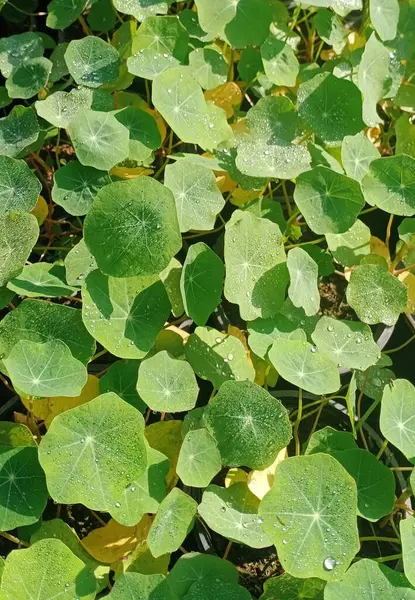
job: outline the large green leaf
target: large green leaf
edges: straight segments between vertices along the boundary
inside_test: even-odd
[[[381,156],[378,150],[364,133],[359,133],[353,136],[345,136],[342,142],[341,155],[343,165],[346,172],[347,176],[360,182],[369,170],[370,163]]]
[[[273,577],[266,580],[264,584],[264,592],[259,600],[274,600],[279,597],[285,600],[298,600],[304,598],[311,600],[323,600],[324,595],[325,582],[316,578],[310,578],[304,579],[296,578],[285,572],[284,574],[277,577]]]
[[[346,232],[353,226],[365,202],[359,183],[352,179],[325,167],[319,166],[298,176],[294,193],[294,198],[298,207],[312,231],[319,234],[336,234]]]
[[[20,153],[23,149],[36,141],[39,135],[39,127],[35,111],[31,108],[19,105],[14,107],[6,117],[0,119],[0,155],[15,156]]]
[[[160,147],[161,143],[161,137],[155,119],[148,113],[133,106],[129,106],[116,113],[116,119],[128,129],[130,137],[129,146],[129,158],[139,163],[143,163],[151,158],[154,150]]]
[[[37,445],[32,433],[29,428],[25,425],[8,421],[0,422],[0,446],[21,447],[33,446],[36,447]]]
[[[9,212],[5,213],[0,213],[0,287],[6,285],[9,280],[15,277],[20,273],[34,246],[38,238],[39,232],[39,227],[36,218],[31,214],[24,212]]]
[[[274,341],[280,338],[297,339],[297,340],[306,341],[307,337],[303,329],[300,329],[299,323],[292,322],[288,318],[278,312],[273,318],[265,319],[257,319],[249,323],[248,327],[249,335],[248,342],[250,347],[257,356],[266,359],[268,352]],[[318,320],[317,316],[314,320]]]
[[[360,547],[358,534],[356,509],[357,497],[356,484],[344,468],[332,457],[326,454],[316,454],[309,456],[291,457],[279,463],[276,468],[274,485],[261,502],[259,513],[262,517],[264,530],[277,547],[279,560],[286,571],[296,577],[317,577],[324,580],[336,580],[342,577]]]
[[[204,379],[211,381],[216,389],[219,389],[224,382],[231,379],[240,380],[254,380],[255,374],[254,368],[248,360],[245,349],[241,341],[233,336],[222,333],[213,328],[205,327],[197,327],[194,332],[189,338],[185,348],[186,357],[192,367],[198,376]]]
[[[265,73],[269,80],[276,85],[283,86],[294,87],[299,70],[299,64],[292,48],[285,42],[276,38],[275,36],[270,35],[261,46],[261,55]]]
[[[246,320],[252,320],[259,317],[266,318],[274,315],[279,309],[284,301],[286,288],[288,281],[288,273],[281,232],[278,225],[267,219],[257,217],[248,212],[235,211],[226,226],[224,255],[225,253],[226,273],[224,292],[227,299],[231,302],[238,304],[242,318]]]
[[[400,530],[402,546],[404,569],[405,574],[412,586],[415,584],[415,517],[408,517],[400,521]]]
[[[149,532],[147,540],[148,545],[153,556],[156,558],[165,554],[178,550],[187,535],[193,526],[197,508],[197,502],[178,488],[174,488],[166,497],[161,504]]]
[[[172,314],[177,317],[183,315],[184,311],[183,300],[180,285],[182,270],[182,265],[177,259],[173,257],[165,269],[160,272],[159,276],[165,287],[171,306]]]
[[[187,56],[189,37],[187,30],[176,16],[166,16],[158,17],[148,16],[138,30],[136,35],[133,40],[132,52],[135,53],[142,49],[149,49],[154,53],[162,54],[166,53],[171,55],[179,61],[183,63]]]
[[[114,0],[114,7],[122,13],[129,15],[133,15],[139,22],[144,21],[146,17],[157,14],[167,14],[168,6],[167,2],[159,0]]]
[[[13,70],[10,76],[6,81],[6,88],[10,98],[15,98],[28,99],[33,97],[45,87],[47,83],[52,67],[52,62],[46,58],[42,57],[39,57],[26,60],[20,67]]]
[[[393,40],[396,36],[399,17],[399,4],[398,0],[370,0],[369,5],[369,11],[371,23],[382,41],[389,40]]]
[[[102,187],[111,183],[111,179],[107,173],[96,169],[92,167],[85,166],[74,160],[56,171],[54,177],[54,185],[52,189],[52,197],[54,202],[64,207],[69,214],[76,215],[83,215],[87,213],[91,207],[95,196]]]
[[[36,204],[41,189],[41,185],[38,179],[31,171],[27,164],[23,161],[0,155],[0,213],[6,213],[12,211],[31,211]]]
[[[220,581],[237,584],[238,580],[238,574],[235,566],[228,561],[211,554],[192,552],[188,552],[180,557],[173,567],[168,576],[169,586],[176,594],[180,598],[184,597],[189,590],[193,583],[200,581],[203,582],[212,579],[219,579]]]
[[[209,317],[219,304],[221,298],[225,271],[224,266],[220,258],[203,242],[192,245],[189,249],[184,263],[180,282],[180,286],[184,308],[188,316],[198,325],[205,325]]]
[[[63,266],[50,263],[40,263],[29,264],[25,266],[19,275],[8,282],[7,287],[11,290],[20,295],[30,297],[58,297],[72,294],[77,289],[69,286],[65,283],[65,270]]]
[[[140,49],[140,50],[127,59],[127,66],[129,73],[145,79],[154,80],[159,75],[170,68],[179,66],[181,64],[174,57],[167,53],[160,54],[155,52],[149,48]]]
[[[52,0],[48,6],[48,15],[46,21],[46,26],[55,29],[64,29],[76,21],[85,9],[87,4],[87,0]]]
[[[80,361],[73,357],[70,350],[66,344],[58,339],[41,343],[25,340],[21,340],[11,350],[4,362],[14,387],[27,396],[43,397],[66,396],[75,397],[79,395],[87,380],[87,372],[85,367]]]
[[[38,598],[42,600],[53,600],[62,595],[67,600],[94,600],[96,589],[96,581],[91,572],[85,569],[85,564],[61,541],[57,539],[45,539],[37,542],[27,549],[11,551],[7,559],[4,569],[1,588],[2,600],[27,600],[31,598]]]
[[[261,469],[271,465],[280,450],[289,444],[291,437],[291,427],[287,412],[279,400],[251,381],[227,381],[221,387],[219,391],[207,406],[204,413],[204,419],[206,426],[218,443],[219,450],[224,464],[230,466],[246,466],[252,469]]]
[[[97,270],[90,273],[86,278],[83,284],[82,291],[83,304],[82,309],[83,322],[91,335],[113,354],[121,358],[141,358],[150,350],[154,343],[157,335],[162,328],[170,313],[170,304],[164,286],[157,276],[119,278],[109,277]]]
[[[273,344],[268,354],[271,362],[280,375],[289,382],[309,392],[317,395],[335,392],[340,388],[340,380],[337,365],[324,354],[317,351],[315,347],[305,341],[289,339],[277,339]]]
[[[185,436],[180,451],[176,471],[185,486],[206,488],[214,477],[221,469],[222,464],[220,454],[215,441],[209,433],[205,429],[189,430]]]
[[[106,393],[84,404],[56,416],[53,420],[39,447],[39,460],[46,474],[47,486],[52,497],[56,502],[66,504],[81,503],[95,510],[109,511],[120,503],[125,488],[145,471],[147,464],[147,455],[144,439],[144,419],[140,413],[113,393]]]
[[[32,31],[0,38],[0,71],[6,80],[11,74],[13,70],[21,66],[26,60],[43,56],[44,48],[42,37],[39,33]]]
[[[78,40],[71,40],[65,53],[65,61],[68,67],[69,72],[78,85],[84,85],[92,88],[96,88],[104,84],[110,84],[117,80],[119,73],[120,56],[117,50],[112,46],[100,38],[93,36],[88,36]]]
[[[69,92],[58,91],[50,95],[44,100],[35,102],[35,105],[38,115],[52,124],[56,127],[66,128],[77,115],[80,111],[91,108],[92,99],[92,95],[90,91],[85,88],[78,89],[74,89]]]
[[[383,323],[390,326],[395,324],[401,312],[405,310],[407,302],[407,287],[388,271],[386,264],[361,264],[352,271],[346,293],[347,301],[362,322],[369,324]]]
[[[202,30],[214,36],[224,37],[224,31],[225,27],[235,16],[238,3],[233,0],[194,0],[198,11],[198,17]]]
[[[197,230],[208,230],[213,229],[217,215],[224,208],[225,202],[216,184],[216,179],[211,169],[198,165],[194,165],[185,160],[180,160],[166,167],[164,183],[173,193],[175,200],[180,231],[185,232],[192,229]]]
[[[287,261],[287,265],[290,277],[290,284],[288,290],[288,296],[296,307],[303,308],[307,316],[312,316],[318,312],[320,304],[320,297],[317,283],[318,277],[318,265],[308,253],[301,248],[293,248],[288,252]]]
[[[177,600],[170,589],[165,578],[162,574],[144,574],[127,571],[119,576],[116,580],[114,585],[108,597],[109,600]]]
[[[2,531],[7,531],[22,526],[29,525],[36,522],[41,516],[46,506],[48,495],[44,473],[39,464],[37,447],[22,446],[13,448],[7,445],[0,445],[0,526]]]
[[[380,427],[383,435],[409,459],[413,460],[415,456],[415,388],[408,380],[402,379],[397,379],[385,386],[382,399],[380,419]]]
[[[141,363],[139,368],[137,390],[143,400],[153,411],[176,412],[190,410],[195,406],[199,390],[193,370],[186,361],[173,358],[165,351],[161,351]]]
[[[193,584],[185,598],[185,600],[210,600],[214,598],[217,600],[251,600],[252,597],[248,590],[238,585],[235,585],[223,582],[215,578],[216,579],[208,579],[205,581],[198,581]]]
[[[112,183],[100,190],[95,198],[92,208],[85,219],[84,232],[86,244],[96,260],[99,268],[105,273],[117,277],[129,277],[140,275],[157,274],[167,266],[170,260],[181,248],[181,240],[173,195],[169,190],[153,178],[147,177],[139,177],[128,181]]]
[[[314,432],[310,437],[305,453],[306,455],[311,454],[319,453],[321,452],[331,454],[336,451],[342,451],[356,448],[356,444],[352,433],[336,430],[329,426],[327,426],[322,429]]]

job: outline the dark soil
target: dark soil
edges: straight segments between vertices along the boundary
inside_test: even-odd
[[[228,558],[236,565],[239,575],[239,583],[244,587],[252,594],[254,598],[258,598],[263,592],[263,586],[265,581],[271,577],[275,577],[282,574],[283,570],[278,560],[274,547],[262,549],[255,549],[249,548],[235,544],[232,549]]]
[[[336,319],[351,320],[357,320],[356,314],[348,304],[346,298],[346,290],[347,284],[346,280],[337,275],[334,274],[319,282],[318,286],[321,298],[320,311],[322,315],[332,317]]]

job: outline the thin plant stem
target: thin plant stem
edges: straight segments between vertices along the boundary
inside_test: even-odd
[[[395,471],[413,471],[415,467],[390,467],[390,470]]]
[[[303,242],[298,244],[285,245],[285,249],[289,249],[302,246],[311,244],[314,245],[318,244],[324,241],[325,241],[325,237],[321,237],[307,242]]]
[[[226,547],[223,557],[224,560],[227,559],[228,556],[232,547],[233,543],[234,542],[230,541],[229,542]]]
[[[401,559],[402,557],[402,552],[401,554],[397,554],[383,557],[373,558],[371,559],[374,560],[381,563],[388,562]]]
[[[21,546],[27,547],[31,546],[28,543],[19,539],[13,535],[6,532],[0,532],[0,535],[4,538],[11,542]]]
[[[388,444],[388,440],[385,439],[379,451],[376,456],[377,459],[379,460],[383,454],[386,449],[386,448]]]
[[[378,207],[376,206],[372,206],[372,207],[365,209],[360,212],[360,216],[361,215],[367,214],[375,210],[378,210]]]
[[[362,417],[359,420],[356,426],[356,432],[358,432],[361,428],[368,418],[379,404],[381,401],[381,397],[377,399],[376,399],[366,411]]]
[[[404,343],[397,347],[389,350],[383,351],[385,352],[383,353],[388,355],[397,352],[401,350],[411,343],[414,339],[415,341],[415,334],[414,334],[407,340]]]
[[[370,371],[370,367],[367,371],[357,402],[356,407],[357,405],[357,414],[359,422],[360,422],[361,418],[361,405],[365,389],[368,382]],[[370,450],[369,449],[365,436],[364,431],[362,426],[360,429],[361,438],[366,450]]]
[[[393,274],[396,275],[398,275],[407,271],[409,271],[415,268],[415,263],[414,263],[400,269],[394,270]]]
[[[285,182],[282,182],[282,186],[283,194],[287,210],[288,216],[290,217],[292,213],[292,210],[287,191]]]
[[[91,510],[90,511],[91,513],[98,522],[103,526],[107,525],[106,524],[106,523],[95,511]]]
[[[379,536],[366,536],[358,538],[361,543],[362,542],[378,541],[394,543],[401,544],[401,540],[398,538],[394,538]]]
[[[295,421],[293,434],[295,442],[295,452],[297,456],[300,455],[300,442],[298,434],[299,427],[302,419],[303,403],[302,388],[299,388],[298,401],[298,408],[296,421]]]
[[[324,407],[327,403],[325,397],[321,402],[320,406],[318,408],[316,417],[310,432],[309,437],[311,437],[315,431],[317,427],[319,419],[320,419],[321,413]]]
[[[389,246],[391,234],[391,230],[393,222],[394,216],[392,213],[389,218],[386,231],[385,244],[389,253]]]
[[[95,361],[97,359],[107,353],[108,353],[108,350],[104,349],[94,355],[90,361],[91,362]]]
[[[56,138],[55,151],[55,157],[58,168],[61,166],[59,154],[60,146],[60,138],[61,130],[62,129],[58,128],[57,139]]]

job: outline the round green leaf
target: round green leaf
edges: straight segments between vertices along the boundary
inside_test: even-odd
[[[97,270],[92,272],[86,277],[82,289],[82,316],[84,324],[92,336],[114,355],[123,358],[141,358],[150,350],[154,343],[157,335],[162,328],[170,313],[170,304],[162,282],[156,276],[120,278],[109,277]]]
[[[224,37],[224,27],[233,19],[236,13],[237,4],[232,0],[195,0],[199,20],[202,30],[214,36]]]
[[[112,364],[99,381],[100,393],[110,392],[114,392],[125,401],[133,406],[143,414],[147,407],[138,394],[136,389],[138,376],[139,360],[126,360],[124,361],[117,361]]]
[[[206,426],[217,442],[223,463],[228,466],[247,466],[253,469],[262,469],[272,464],[280,450],[289,444],[291,437],[291,425],[286,410],[278,399],[272,396],[264,389],[249,381],[227,381],[221,387],[219,391],[207,406],[204,415]]]
[[[112,46],[100,38],[93,36],[88,36],[78,40],[71,40],[65,53],[65,61],[68,67],[69,72],[78,85],[84,85],[92,88],[96,88],[104,84],[110,84],[117,80],[119,73],[120,57],[118,51]]]
[[[352,227],[365,203],[359,183],[352,179],[325,167],[318,166],[300,175],[297,180],[294,195],[295,202],[307,223],[313,232],[320,234],[331,234],[344,233]]]
[[[36,141],[39,135],[39,127],[36,115],[33,109],[24,107],[19,105],[12,108],[8,116],[0,119],[0,155],[15,156],[21,152],[25,148]]]
[[[346,172],[347,176],[360,182],[369,170],[370,163],[380,157],[380,154],[378,150],[364,133],[359,133],[354,136],[345,136],[342,142],[341,155],[343,165]]]
[[[152,155],[153,150],[159,148],[161,144],[161,137],[155,119],[148,113],[133,106],[129,106],[115,114],[117,120],[121,123],[128,129],[130,137],[129,146],[129,158],[138,162],[142,163],[149,159]]]
[[[369,367],[375,364],[380,357],[381,352],[379,346],[374,342],[372,332],[369,326],[359,322],[349,321],[342,321],[323,316],[317,324],[312,336],[313,341],[316,344],[317,350],[324,354],[339,366],[354,369],[365,370]]]
[[[181,545],[193,526],[197,508],[197,502],[178,488],[174,488],[166,497],[161,504],[154,520],[148,534],[147,542],[152,555],[156,558],[165,554],[178,550]]]
[[[369,14],[372,25],[378,34],[381,40],[393,40],[396,36],[399,17],[399,4],[398,0],[370,0],[369,5]]]
[[[56,127],[66,128],[77,115],[81,111],[90,108],[92,101],[92,96],[88,90],[84,89],[74,89],[69,92],[58,91],[50,95],[44,100],[35,102],[35,105],[38,115],[52,124]]]
[[[189,54],[189,64],[193,76],[203,89],[213,89],[226,82],[227,80],[227,64],[223,56],[215,48],[197,48]]]
[[[384,387],[381,406],[380,423],[382,434],[410,460],[415,459],[415,388],[410,382],[404,379],[397,379]]]
[[[271,362],[280,375],[289,382],[311,393],[318,395],[336,392],[340,387],[340,380],[338,370],[336,364],[329,359],[325,354],[318,352],[316,348],[307,342],[290,339],[279,339],[274,342],[268,354]]]
[[[179,598],[184,597],[189,590],[192,584],[198,581],[206,581],[210,579],[218,579],[224,582],[235,584],[238,582],[238,574],[235,566],[228,561],[211,554],[203,554],[195,552],[188,552],[179,558],[168,575],[168,580],[170,587]]]
[[[116,277],[128,277],[158,273],[166,267],[171,259],[181,248],[181,240],[173,195],[169,190],[153,178],[143,176],[128,181],[112,183],[98,192],[93,205],[85,220],[84,229],[85,241],[89,249],[94,256],[100,269],[106,274]]]
[[[161,54],[155,52],[149,48],[143,48],[127,59],[127,65],[129,73],[145,79],[154,80],[159,75],[165,71],[173,67],[180,66],[180,63],[172,55],[165,53]]]
[[[10,212],[6,213],[0,213],[0,287],[6,285],[9,280],[15,277],[20,273],[34,246],[38,238],[39,232],[39,227],[36,218],[31,214],[24,212]]]
[[[279,597],[285,600],[298,600],[305,598],[308,600],[324,600],[324,595],[325,582],[316,578],[301,579],[293,577],[289,573],[285,573],[277,577],[273,577],[266,580],[264,584],[264,593],[259,600],[274,600]]]
[[[327,246],[332,253],[335,261],[344,266],[354,266],[360,263],[363,256],[370,254],[370,245],[371,233],[369,227],[358,219],[347,232],[338,234],[326,234]]]
[[[44,51],[44,46],[40,34],[32,31],[0,38],[0,71],[6,80],[11,74],[13,70],[19,67],[28,59],[36,58],[42,56]]]
[[[392,385],[397,376],[388,368],[379,367],[376,365],[371,367],[365,372],[357,371],[355,372],[357,385],[360,390],[364,389],[364,394],[369,398],[376,400],[381,401],[384,389],[386,385]]]
[[[111,169],[118,163],[123,161],[128,157],[129,151],[129,132],[111,113],[89,110],[79,111],[76,117],[72,120],[68,128],[77,157],[82,164],[86,166],[90,166],[103,171]]]
[[[222,333],[213,328],[205,327],[197,327],[192,335],[191,334],[185,347],[185,351],[186,357],[196,374],[203,379],[211,381],[216,389],[219,389],[224,382],[230,379],[242,380],[247,379],[254,381],[255,373],[252,364],[248,361],[245,349],[241,341],[233,336]]]
[[[185,361],[172,358],[167,351],[161,351],[140,363],[137,386],[137,390],[144,402],[153,410],[165,412],[177,412],[189,410],[195,406],[199,390],[194,372],[189,364]]]
[[[221,260],[204,242],[200,242],[191,246],[188,251],[183,267],[180,284],[184,307],[187,314],[197,325],[205,325],[209,317],[219,304],[221,298],[225,269]]]
[[[294,576],[302,578],[315,577],[325,580],[338,579],[342,577],[360,547],[356,517],[357,495],[355,482],[343,467],[332,457],[326,454],[316,454],[309,456],[291,457],[279,463],[276,468],[274,485],[261,502],[259,512],[263,519],[264,530],[277,547],[278,556],[284,569]]]
[[[402,545],[404,569],[405,575],[411,584],[411,586],[415,584],[415,517],[408,517],[400,521],[400,530]]]
[[[85,569],[85,563],[81,560],[61,541],[57,539],[45,539],[37,542],[27,549],[11,551],[5,564],[2,580],[1,590],[4,600],[26,600],[30,598],[38,598],[44,600],[53,600],[59,596],[65,594],[65,600],[93,600],[96,590],[96,581],[91,572]]]
[[[76,215],[85,215],[90,209],[96,195],[101,188],[111,183],[111,179],[107,173],[84,165],[75,160],[70,162],[56,171],[54,177],[54,185],[52,189],[52,197],[54,202],[64,207],[69,214]]]
[[[188,431],[184,438],[181,448],[176,469],[177,474],[186,486],[203,488],[207,487],[215,475],[220,471],[222,466],[220,453],[214,440],[205,429],[198,429]]]
[[[208,230],[213,229],[217,215],[223,209],[225,202],[216,184],[216,179],[211,169],[198,165],[194,165],[185,160],[180,160],[166,167],[164,185],[172,191],[175,200],[180,231],[185,232],[192,229],[199,230]]]
[[[262,526],[262,518],[258,516],[259,499],[251,492],[245,483],[236,483],[227,488],[223,488],[215,485],[210,485],[203,494],[202,501],[198,509],[199,514],[211,529],[228,539],[247,545],[252,548],[262,548],[270,546],[272,542],[264,532]]]
[[[107,32],[114,28],[117,18],[117,14],[110,0],[99,0],[92,5],[88,18],[88,23],[92,30],[102,32]]]
[[[177,600],[173,593],[169,588],[165,577],[160,574],[144,574],[128,571],[118,576],[108,598],[110,600]]]
[[[94,258],[87,248],[83,238],[67,253],[64,263],[66,272],[66,279],[69,285],[74,286],[80,286],[85,278],[89,273],[97,268],[97,266]]]
[[[378,158],[370,163],[369,170],[362,181],[362,187],[365,199],[370,205],[375,205],[389,213],[398,215],[411,216],[415,215],[415,159],[407,155],[400,155],[396,156]]]
[[[41,516],[46,506],[48,495],[44,473],[39,464],[37,447],[22,446],[13,448],[1,445],[0,450],[0,526],[2,531],[8,531],[17,527],[29,525],[36,522]]]
[[[65,270],[63,266],[50,263],[33,263],[25,266],[20,274],[15,278],[11,279],[7,285],[9,289],[22,296],[33,297],[58,297],[72,294],[76,289],[65,284]]]
[[[184,313],[184,309],[182,295],[180,287],[180,283],[182,271],[182,265],[177,259],[173,257],[167,266],[159,275],[159,276],[165,287],[169,299],[172,306],[171,305],[172,314],[177,317],[180,316]]]
[[[210,600],[214,598],[217,600],[251,600],[252,597],[248,590],[238,585],[235,585],[223,582],[215,578],[213,578],[208,580],[195,582],[191,587],[188,593],[184,598],[184,600]]]
[[[266,359],[268,352],[274,341],[283,338],[294,339],[302,341],[306,341],[307,337],[303,329],[299,329],[299,324],[291,321],[282,314],[276,314],[273,318],[265,319],[257,319],[249,323],[248,327],[249,335],[248,342],[250,347],[257,356]]]
[[[135,53],[141,49],[146,48],[150,49],[154,52],[161,54],[166,53],[171,55],[181,62],[185,60],[187,56],[189,37],[188,32],[176,16],[166,16],[158,17],[148,16],[140,27],[133,41],[132,51]]]
[[[292,48],[285,42],[276,38],[275,36],[270,35],[261,46],[261,55],[266,75],[271,82],[279,86],[283,86],[294,87],[299,70],[299,64]]]
[[[79,18],[86,7],[87,3],[87,0],[52,0],[48,6],[48,15],[46,21],[47,27],[60,30],[66,28]]]
[[[350,81],[338,78],[330,73],[321,73],[300,85],[298,92],[298,107],[299,115],[315,133],[320,138],[329,145],[340,145],[345,135],[355,135],[362,130],[364,126],[362,119],[362,101],[359,89]]]
[[[61,341],[55,340],[39,343],[33,341],[21,340],[11,350],[4,362],[14,387],[27,396],[44,397],[65,396],[74,397],[79,396],[87,380],[87,372],[85,366],[78,360],[73,357],[67,345]]]
[[[315,315],[318,312],[320,304],[320,297],[317,283],[318,277],[318,265],[308,253],[301,248],[293,248],[288,252],[287,261],[287,265],[290,277],[290,285],[288,289],[288,295],[295,306],[303,308],[307,316]]]
[[[383,323],[390,326],[395,324],[401,312],[405,311],[407,300],[407,287],[390,273],[384,265],[364,264],[356,267],[352,272],[346,292],[347,301],[362,322],[369,324]]]
[[[125,488],[146,470],[147,456],[144,440],[144,419],[140,413],[113,393],[106,393],[84,404],[56,416],[53,420],[39,447],[39,460],[45,472],[49,492],[56,502],[65,504],[80,503],[94,510],[109,511],[119,503]]]
[[[19,67],[12,71],[11,75],[6,81],[6,88],[10,98],[14,98],[29,99],[35,95],[46,86],[52,67],[52,62],[46,58],[42,57],[38,57],[27,60]]]
[[[312,434],[306,448],[305,453],[306,455],[310,454],[323,453],[332,454],[336,451],[348,450],[356,448],[356,444],[352,433],[342,431],[338,431],[329,426],[327,426],[322,429],[317,431]]]
[[[41,185],[38,179],[31,171],[26,162],[8,157],[0,155],[0,213],[6,213],[12,211],[31,211],[35,206],[41,190]]]

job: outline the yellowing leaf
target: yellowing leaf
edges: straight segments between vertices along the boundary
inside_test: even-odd
[[[161,573],[167,575],[168,568],[170,560],[170,554],[163,555],[157,558],[153,557],[148,547],[147,542],[148,533],[154,519],[154,515],[145,515],[136,527],[135,533],[137,541],[136,546],[129,556],[116,564],[110,565],[117,575],[126,571],[142,573],[147,575]]]
[[[411,314],[415,313],[415,275],[409,272],[406,272],[399,274],[398,279],[404,283],[407,288],[408,293],[408,297],[407,306],[405,310],[406,314]]]
[[[389,251],[385,243],[380,239],[375,236],[371,236],[370,241],[370,253],[375,254],[384,258],[388,261],[390,260],[390,256]]]
[[[254,470],[249,473],[248,478],[248,486],[251,492],[260,499],[261,499],[265,496],[272,486],[274,482],[275,471],[278,464],[284,460],[287,456],[287,449],[283,448],[278,454],[273,464],[263,470]]]
[[[81,540],[82,544],[91,556],[100,562],[107,564],[113,563],[132,550],[136,547],[138,541],[137,536],[137,526],[131,527],[127,527],[119,524],[112,518],[105,526],[94,530]]]
[[[42,225],[48,215],[48,206],[46,200],[42,197],[44,196],[39,195],[37,202],[35,206],[32,210],[31,213],[35,216],[37,220],[39,225]]]
[[[244,118],[240,119],[231,125],[231,127],[235,135],[241,135],[245,133],[249,134],[250,130],[247,126],[247,122],[246,118]]]
[[[242,93],[238,85],[234,82],[227,82],[211,90],[207,90],[204,94],[206,100],[211,102],[225,110],[228,119],[233,116],[235,107],[241,104],[243,97]]]
[[[246,483],[248,478],[248,473],[243,470],[239,468],[234,467],[229,469],[225,477],[225,487],[228,488],[233,485],[237,483]]]
[[[239,207],[257,198],[262,195],[262,191],[248,190],[243,189],[238,185],[233,191],[230,200],[232,204]]]
[[[154,170],[142,167],[135,167],[133,168],[121,166],[117,166],[110,170],[110,173],[115,176],[119,177],[123,179],[133,179],[137,177],[142,176],[151,175]]]
[[[170,459],[170,469],[166,476],[166,482],[169,490],[173,488],[178,481],[178,477],[176,473],[176,468],[182,440],[181,431],[182,421],[176,420],[170,420],[166,421],[159,421],[148,426],[145,431],[145,435],[150,446],[164,454]]]
[[[348,35],[347,39],[347,43],[348,49],[350,52],[357,49],[361,48],[365,48],[364,47],[367,41],[364,35],[362,35],[355,31],[353,31]]]
[[[229,192],[233,190],[238,186],[237,182],[233,180],[227,172],[219,172],[215,171],[216,179],[216,184],[220,191],[223,193]]]

